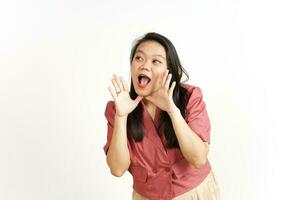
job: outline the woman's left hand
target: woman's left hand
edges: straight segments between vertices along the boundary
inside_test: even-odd
[[[172,84],[170,88],[169,87],[172,76],[172,74],[168,74],[169,70],[166,70],[166,72],[162,74],[161,78],[159,80],[160,83],[158,84],[160,85],[159,89],[155,91],[148,96],[145,97],[146,100],[148,100],[160,108],[160,109],[165,111],[169,113],[169,114],[173,112],[177,109],[176,104],[175,106],[172,96],[173,96],[173,92],[176,84],[175,80]]]

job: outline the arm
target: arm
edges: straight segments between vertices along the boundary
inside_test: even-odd
[[[208,142],[203,142],[199,136],[190,128],[182,116],[179,109],[177,108],[173,110],[175,111],[169,113],[178,142],[180,147],[180,149],[183,155],[189,163],[191,163],[194,167],[199,168],[203,166],[206,162],[207,156],[209,150],[209,146]]]
[[[210,126],[208,117],[205,108],[205,104],[202,100],[202,96],[200,88],[195,88],[192,92],[190,97],[186,108],[189,113],[187,117],[187,123],[182,116],[179,109],[178,109],[173,100],[173,91],[175,87],[176,83],[175,81],[170,85],[172,74],[168,75],[168,69],[161,77],[161,87],[150,95],[145,98],[150,101],[161,109],[165,111],[169,114],[173,127],[176,136],[182,153],[186,160],[198,169],[206,163],[207,156],[209,148],[209,136]]]
[[[114,125],[112,138],[111,141],[110,146],[107,153],[107,158],[106,160],[109,167],[112,175],[119,177],[123,175],[127,170],[129,168],[130,162],[130,155],[129,150],[127,144],[127,132],[126,130],[127,116],[124,116],[120,117],[117,115],[115,115]]]
[[[124,80],[120,77],[114,75],[112,82],[115,88],[109,87],[109,90],[114,100],[113,104],[108,103],[106,108],[105,115],[108,121],[108,139],[107,143],[104,148],[107,152],[106,160],[109,167],[112,175],[119,177],[123,175],[125,171],[127,171],[130,165],[130,146],[128,146],[127,133],[127,121],[128,115],[138,104],[142,97],[138,96],[135,100],[132,100],[129,95],[129,91],[127,86]]]

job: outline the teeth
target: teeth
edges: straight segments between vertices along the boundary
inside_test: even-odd
[[[139,82],[140,82],[143,76],[141,75],[139,75],[138,78]]]
[[[138,77],[138,79],[139,83],[145,86],[146,85],[152,80],[147,76],[143,74],[140,74]]]
[[[138,76],[138,80],[141,81],[142,78],[145,77],[149,79],[150,81],[151,79],[147,76],[142,74]]]

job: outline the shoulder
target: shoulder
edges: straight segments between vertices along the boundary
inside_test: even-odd
[[[106,110],[114,110],[115,108],[115,106],[114,101],[108,101],[106,105]]]
[[[106,105],[106,107],[116,107],[114,105],[114,101],[108,101]]]
[[[195,112],[201,111],[204,108],[206,104],[203,100],[203,96],[201,88],[197,86],[184,83],[182,83],[181,86],[187,90],[188,96],[187,94],[186,111],[188,113],[196,111]]]
[[[197,98],[201,97],[202,99],[202,91],[200,87],[198,86],[193,85],[185,83],[182,83],[180,84],[182,88],[186,89],[189,95],[189,99],[192,98],[199,97]]]
[[[108,118],[112,117],[115,113],[115,105],[114,101],[108,101],[106,105],[105,112],[105,116]]]

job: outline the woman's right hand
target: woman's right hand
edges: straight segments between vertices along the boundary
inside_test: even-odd
[[[122,77],[118,77],[118,76],[114,74],[112,80],[111,80],[114,87],[115,88],[113,88],[109,86],[108,88],[112,97],[113,97],[115,103],[116,109],[116,114],[120,117],[126,116],[130,113],[135,109],[142,98],[143,97],[139,96],[134,100],[132,100],[129,94],[129,90],[127,85]]]

